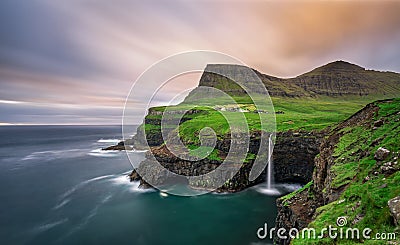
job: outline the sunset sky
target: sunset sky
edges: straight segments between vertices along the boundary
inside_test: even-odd
[[[0,125],[11,124],[120,124],[124,101],[133,83],[146,68],[161,59],[179,52],[194,50],[212,50],[225,53],[241,60],[248,65],[264,73],[281,77],[292,77],[334,60],[345,60],[370,69],[400,71],[400,1],[330,1],[193,1],[73,0],[64,1],[44,0],[1,0],[0,8]],[[168,101],[178,92],[196,86],[198,81],[194,75],[175,83],[164,91],[158,102],[162,104]],[[144,107],[143,101],[137,100],[138,109]]]

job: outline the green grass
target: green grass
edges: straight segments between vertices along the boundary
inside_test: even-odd
[[[400,170],[386,177],[382,174],[374,175],[373,173],[379,170],[380,165],[374,158],[374,153],[378,147],[384,147],[392,152],[385,162],[393,160],[400,148],[400,99],[396,99],[391,103],[379,103],[380,110],[378,114],[370,123],[363,127],[359,126],[346,128],[342,131],[347,133],[341,137],[335,149],[334,155],[336,158],[335,164],[331,169],[331,173],[334,177],[331,184],[332,189],[347,185],[347,187],[337,201],[321,207],[317,209],[317,218],[308,226],[320,231],[323,228],[332,225],[336,227],[336,219],[341,216],[347,217],[348,223],[345,227],[357,228],[361,231],[365,228],[372,228],[372,238],[378,232],[397,233],[397,242],[400,242],[399,226],[397,229],[393,224],[387,204],[388,200],[400,195]],[[294,244],[332,244],[336,243],[345,244],[355,244],[360,241],[339,239],[335,241],[326,238],[318,240],[308,240],[296,239],[291,242]],[[384,125],[376,129],[372,129],[373,120],[381,119],[385,121]],[[365,240],[365,244],[386,244],[386,241],[369,240]],[[357,215],[364,215],[363,219],[357,223],[351,224]],[[360,157],[360,151],[369,152],[365,157]],[[380,139],[378,144],[372,144],[376,139]],[[370,180],[365,181],[365,176],[369,176]]]
[[[345,100],[341,98],[334,99],[326,97],[327,98],[322,98],[314,99],[310,98],[304,99],[296,99],[272,98],[275,110],[276,111],[283,111],[285,114],[276,114],[277,131],[283,131],[300,129],[307,130],[319,130],[344,120],[365,106],[370,100],[358,99]]]
[[[320,130],[324,128],[335,124],[345,119],[363,107],[368,102],[363,100],[358,100],[344,101],[328,99],[321,100],[311,99],[292,99],[272,98],[275,111],[283,111],[285,114],[275,114],[276,126],[276,131],[299,130]],[[206,113],[193,117],[193,119],[185,122],[180,125],[180,135],[188,143],[198,144],[198,131],[205,127],[211,127],[216,133],[220,137],[229,133],[230,131],[229,125],[224,117],[224,115],[232,119],[232,121],[239,122],[244,114],[249,130],[272,129],[273,125],[269,124],[273,119],[271,114],[259,114],[250,112],[255,110],[254,104],[246,104],[244,100],[240,107],[249,111],[244,113],[238,112],[226,112],[222,113],[208,108]],[[222,105],[223,101],[211,101],[208,103]],[[260,118],[267,124],[261,127]]]
[[[310,190],[311,185],[312,187],[313,181],[311,181],[309,182],[301,188],[295,191],[290,193],[285,196],[281,197],[281,198],[283,201],[283,205],[288,205],[288,202],[286,202],[298,194],[301,193],[306,190]]]
[[[159,112],[168,111],[182,111],[195,108],[198,112],[194,114],[186,114],[182,117],[186,120],[179,125],[179,135],[185,144],[199,146],[200,142],[199,134],[200,130],[206,127],[212,128],[219,140],[229,135],[232,128],[236,128],[241,131],[246,132],[248,128],[251,131],[260,130],[281,132],[291,130],[320,130],[338,123],[349,117],[368,103],[370,99],[364,98],[365,99],[345,97],[338,99],[328,97],[310,98],[272,98],[273,105],[275,111],[283,112],[283,114],[275,114],[270,110],[270,113],[254,113],[256,107],[250,98],[243,96],[234,96],[233,99],[238,104],[232,104],[232,99],[218,98],[209,98],[201,100],[196,100],[196,104],[193,102],[185,102],[175,106],[150,108],[151,113],[145,117],[150,123],[145,124],[146,132],[152,134],[160,134],[161,129],[160,124],[162,116]],[[237,106],[249,112],[239,112],[219,111],[215,110],[215,106],[219,106],[230,107]],[[180,117],[179,113],[166,116],[171,119]],[[272,108],[268,106],[268,99],[266,105],[261,109],[268,110]],[[166,128],[175,129],[173,125],[168,125],[167,121]],[[265,98],[259,97],[254,101],[265,100]],[[274,123],[274,122],[276,122],[276,129]]]
[[[219,152],[218,150],[211,147],[203,146],[189,145],[187,146],[190,151],[189,155],[198,157],[199,158],[206,158],[206,157],[211,160],[221,161],[221,159],[219,156]]]

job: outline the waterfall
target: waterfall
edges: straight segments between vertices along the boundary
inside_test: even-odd
[[[275,185],[274,182],[274,175],[273,170],[274,172],[273,163],[273,159],[272,155],[274,146],[273,139],[274,136],[272,132],[269,136],[268,143],[268,147],[267,164],[268,164],[266,170],[266,182],[259,186],[256,190],[261,193],[264,194],[271,196],[277,196],[281,195],[281,191],[276,188],[280,188],[279,185]]]
[[[269,137],[268,148],[268,159],[267,176],[267,189],[272,189],[273,175],[273,161],[272,157],[273,149],[273,138],[272,140],[273,134],[271,133]]]

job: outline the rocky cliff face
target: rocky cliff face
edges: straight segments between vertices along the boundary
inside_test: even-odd
[[[287,231],[293,228],[300,230],[309,226],[312,221],[315,228],[318,224],[323,223],[321,216],[326,212],[337,213],[341,211],[350,220],[353,227],[362,222],[365,216],[374,219],[379,220],[374,212],[380,212],[383,217],[389,216],[389,208],[375,204],[371,206],[368,202],[373,202],[369,198],[376,192],[383,203],[387,203],[389,199],[399,195],[398,182],[400,167],[397,163],[399,146],[398,129],[400,125],[400,101],[387,100],[372,103],[332,129],[322,141],[319,147],[320,154],[315,159],[315,167],[312,177],[312,181],[302,189],[277,200],[278,214],[276,221],[276,230],[283,228]],[[276,236],[274,241],[278,244],[290,244],[290,239],[280,239]],[[335,224],[335,216],[326,214],[324,219],[329,216],[332,220],[331,225]],[[390,220],[382,220],[383,224],[390,223]],[[381,146],[392,148],[388,150]],[[324,206],[329,208],[319,209]],[[334,202],[337,206],[331,206]],[[368,224],[370,228],[374,224]],[[341,206],[343,202],[343,210]]]
[[[311,180],[314,166],[314,157],[320,152],[318,147],[323,136],[323,132],[291,131],[277,133],[276,140],[275,149],[273,153],[274,167],[274,177],[276,182],[287,182],[306,183]],[[217,160],[204,159],[200,161],[189,161],[181,160],[169,151],[165,145],[153,145],[150,150],[152,154],[148,153],[146,163],[150,163],[155,160],[159,162],[166,168],[174,173],[185,176],[198,175],[205,174],[217,168],[222,162],[222,160]],[[224,191],[233,192],[242,190],[250,186],[265,181],[265,172],[254,181],[249,181],[248,178],[254,159],[250,159],[242,168],[236,176],[217,191]],[[231,142],[229,136],[217,141],[216,147],[219,151],[221,159],[223,159],[229,150]],[[249,152],[253,153],[257,153],[260,142],[259,138],[260,132],[254,132],[250,138],[250,145]],[[191,183],[194,188],[207,188],[204,183]],[[167,179],[157,180],[153,179],[153,183],[160,184]],[[139,180],[136,174],[132,174],[132,180]],[[155,138],[162,138],[160,134],[151,136]],[[149,186],[143,180],[142,179],[142,186]],[[156,178],[158,173],[148,174]]]
[[[275,181],[283,183],[286,182],[307,183],[311,180],[314,167],[314,158],[319,152],[319,146],[325,132],[311,131],[288,131],[286,132],[278,132],[277,135],[273,153],[274,169],[274,173]]]

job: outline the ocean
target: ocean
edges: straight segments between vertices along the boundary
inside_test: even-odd
[[[117,143],[121,138],[121,127],[117,126],[1,126],[0,131],[0,244],[136,244],[140,245],[183,244],[270,244],[271,240],[266,239],[262,240],[257,237],[257,230],[267,222],[269,228],[274,226],[277,212],[275,202],[277,197],[265,194],[263,184],[235,194],[208,194],[200,196],[186,197],[167,195],[158,191],[138,189],[138,182],[129,182],[127,175],[132,169],[125,152],[103,152],[100,148]],[[144,152],[135,152],[132,160],[137,164],[144,159]]]

